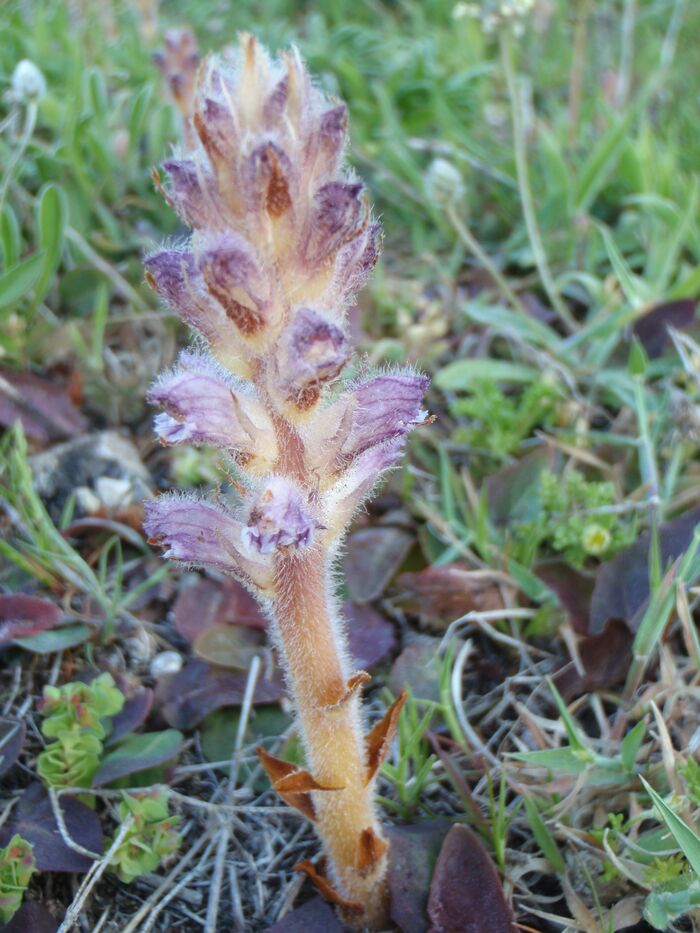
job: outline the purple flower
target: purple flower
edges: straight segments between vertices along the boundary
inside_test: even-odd
[[[347,243],[362,232],[365,213],[361,196],[364,187],[359,183],[347,183],[335,181],[322,186],[315,195],[313,209],[309,224],[309,234],[305,249],[305,258],[313,266],[318,266],[328,257],[333,257],[340,247]]]
[[[355,512],[362,504],[385,472],[393,467],[402,458],[404,438],[400,437],[369,448],[358,455],[341,475],[339,479],[323,496],[323,510],[331,539],[337,537],[343,533]]]
[[[170,177],[170,187],[166,196],[183,221],[192,227],[199,228],[218,220],[219,216],[213,179],[203,166],[191,159],[173,160],[163,162],[163,167]]]
[[[309,172],[321,180],[332,177],[338,170],[343,154],[346,139],[347,121],[347,110],[343,104],[322,112],[318,117],[306,142],[305,151],[305,160]]]
[[[265,127],[271,129],[276,128],[281,121],[288,103],[289,95],[289,76],[285,75],[276,84],[271,92],[266,99],[263,106],[263,120]]]
[[[237,129],[230,109],[222,102],[211,97],[200,98],[193,120],[196,131],[207,155],[212,163],[224,171],[230,172],[235,158],[238,139]],[[218,83],[223,87],[223,80],[215,73],[210,78],[210,83]]]
[[[268,466],[273,463],[277,455],[275,436],[272,421],[263,406],[251,392],[238,383],[212,359],[205,355],[185,352],[180,355],[178,367],[158,380],[149,393],[149,402],[164,407],[165,413],[157,416],[155,420],[156,433],[164,443],[171,444],[188,441],[194,444],[208,444],[238,452],[243,464],[256,454],[262,454]]]
[[[240,555],[242,524],[223,509],[211,503],[175,495],[162,495],[143,504],[147,515],[143,524],[150,543],[167,549],[164,556],[173,560],[195,565],[214,568],[223,572],[236,573],[240,570]]]
[[[368,449],[393,439],[404,439],[410,430],[424,421],[426,414],[421,408],[429,380],[426,376],[409,371],[382,374],[358,385],[355,389],[348,404],[352,414],[352,425],[341,447],[341,457],[354,459]]]
[[[252,552],[267,554],[279,548],[294,548],[301,549],[311,545],[313,531],[320,526],[310,513],[302,491],[290,480],[281,476],[272,476],[250,509],[247,527],[244,531],[244,539]]]
[[[343,304],[366,283],[378,260],[381,250],[382,237],[380,224],[375,222],[369,224],[361,233],[338,251],[334,265],[333,282],[331,286],[335,304]]]
[[[232,233],[207,236],[198,254],[198,265],[207,289],[223,309],[227,316],[244,336],[250,336],[259,331],[264,324],[264,311],[266,304],[267,285],[251,248],[242,237]]]
[[[322,387],[337,376],[345,365],[350,354],[349,341],[343,331],[312,308],[301,308],[294,311],[291,321],[281,335],[277,360],[278,379],[285,401],[292,402],[301,412],[310,409],[320,397]]]
[[[164,299],[170,303],[184,321],[198,329],[211,343],[216,343],[220,332],[220,325],[218,320],[220,313],[217,306],[204,290],[202,277],[197,269],[193,255],[185,250],[166,248],[153,254],[145,260],[146,278],[150,286]]]

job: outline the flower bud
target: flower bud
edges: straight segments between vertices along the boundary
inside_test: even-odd
[[[266,305],[266,284],[253,252],[245,241],[234,233],[208,236],[198,254],[198,265],[207,289],[225,311],[226,315],[235,325],[243,336],[251,336],[257,333],[265,324],[263,313]]]
[[[155,419],[156,432],[163,443],[172,444],[188,441],[196,445],[210,444],[233,452],[239,461],[250,468],[270,469],[277,457],[277,446],[272,422],[264,407],[250,390],[246,389],[212,359],[205,355],[184,352],[180,355],[178,368],[160,378],[150,391],[148,398],[151,403],[161,405],[166,411]]]
[[[18,63],[13,72],[11,82],[11,91],[14,99],[23,103],[38,102],[46,95],[46,81],[42,72],[33,62],[27,59],[23,59]]]
[[[250,551],[266,555],[277,549],[295,548],[300,549],[308,547],[311,543],[314,530],[320,526],[310,513],[301,490],[293,482],[282,476],[272,476],[251,508],[247,525],[243,535]]]
[[[429,198],[441,206],[455,205],[463,199],[465,192],[464,180],[459,170],[448,160],[441,158],[436,158],[430,164],[425,176],[425,185]]]
[[[290,189],[291,163],[286,153],[271,141],[267,141],[254,149],[248,158],[244,170],[244,176],[249,204],[255,210],[263,208],[271,219],[277,219],[285,215],[292,205]]]
[[[219,309],[203,288],[203,280],[196,266],[193,255],[186,250],[167,248],[153,254],[144,261],[147,282],[161,297],[170,303],[184,321],[199,330],[212,344],[216,344],[220,335]]]
[[[170,177],[170,187],[166,195],[167,198],[184,222],[191,227],[201,228],[207,225],[218,225],[219,213],[216,204],[213,178],[204,168],[192,159],[174,160],[163,162],[163,167]]]
[[[295,312],[291,321],[280,337],[277,364],[278,389],[285,402],[291,402],[299,411],[306,411],[313,407],[320,397],[323,386],[338,376],[350,356],[350,344],[344,332],[312,308],[301,308]]]
[[[319,266],[326,258],[334,256],[340,247],[362,232],[364,211],[361,196],[364,187],[359,183],[336,182],[325,184],[315,195],[308,240],[305,249],[305,259],[314,267]]]
[[[152,544],[167,548],[164,557],[190,564],[212,567],[224,572],[231,572],[236,570],[236,556],[240,547],[242,526],[240,522],[220,507],[208,502],[177,495],[163,495],[144,503],[146,514],[144,528]]]

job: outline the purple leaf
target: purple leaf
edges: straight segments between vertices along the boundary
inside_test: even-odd
[[[440,702],[440,681],[442,662],[438,652],[441,639],[418,634],[402,651],[393,664],[389,677],[389,686],[394,695],[398,695],[407,686],[415,696],[421,699]]]
[[[0,933],[49,933],[56,933],[58,922],[47,909],[35,901],[28,900],[23,903],[10,921],[5,924],[0,924]]]
[[[572,627],[578,634],[585,635],[589,634],[590,609],[591,600],[594,584],[593,578],[578,571],[562,561],[554,561],[540,564],[534,568],[536,574],[557,597],[560,604],[567,614]]]
[[[633,544],[599,567],[591,602],[589,631],[593,634],[601,634],[607,621],[614,618],[624,620],[633,630],[638,626],[642,611],[649,598],[649,534],[645,533]],[[659,535],[662,569],[685,553],[690,545],[696,527],[700,521],[700,505],[671,521],[661,525]]]
[[[224,706],[235,706],[242,702],[248,677],[247,673],[214,667],[201,660],[191,660],[177,673],[163,676],[159,681],[156,691],[156,700],[167,723],[176,729],[187,730],[194,728],[211,712]],[[284,695],[280,676],[276,672],[270,680],[261,675],[258,680],[254,697],[254,703],[277,703]]]
[[[267,929],[265,933],[343,933],[345,928],[338,919],[335,910],[319,897],[315,897],[300,907],[293,910],[272,926]]]
[[[391,900],[390,916],[403,933],[425,933],[428,924],[427,907],[431,879],[441,846],[451,826],[448,820],[437,819],[406,826],[395,826],[388,829],[390,844],[388,878]]]
[[[661,356],[670,340],[669,328],[680,330],[689,330],[694,321],[697,304],[696,299],[685,298],[659,303],[653,307],[642,317],[637,320],[633,329],[634,334],[640,341],[644,347],[649,357],[654,358]]]
[[[193,585],[185,587],[179,593],[173,608],[173,624],[177,631],[192,643],[209,629],[220,624],[242,625],[262,629],[266,627],[266,621],[254,599],[240,583],[231,579],[213,580],[203,578]]]
[[[343,615],[346,620],[350,653],[356,666],[360,669],[368,670],[396,649],[397,644],[394,626],[385,617],[369,606],[346,602],[343,608]]]
[[[63,614],[59,607],[52,602],[41,598],[22,594],[8,595],[0,594],[0,647],[11,643],[16,638],[31,636],[55,627],[63,619]]]
[[[583,694],[612,687],[624,680],[631,662],[631,650],[633,635],[626,623],[618,619],[610,619],[600,634],[586,636],[579,640],[577,648],[583,671],[582,675],[572,660],[555,673],[553,680],[557,688],[567,702]]]
[[[0,372],[0,426],[7,428],[19,419],[28,438],[43,445],[85,434],[88,428],[88,421],[73,405],[66,391],[58,384],[30,373],[7,370],[3,368]]]
[[[402,573],[397,582],[409,595],[408,610],[419,613],[430,621],[443,626],[472,611],[484,611],[503,609],[503,599],[496,575],[491,578],[485,577],[483,571],[475,571],[464,563],[453,563],[439,567],[429,566],[417,572]]]
[[[112,729],[107,741],[107,746],[113,746],[119,742],[126,736],[142,725],[147,719],[152,707],[154,694],[150,688],[140,688],[131,697],[127,699],[122,709],[111,721]]]
[[[493,862],[476,834],[463,825],[454,825],[448,834],[443,844],[433,875],[428,906],[428,912],[431,923],[428,933],[516,933],[517,929],[511,909],[505,898],[501,882]]]
[[[26,725],[21,721],[2,717],[0,721],[0,777],[6,773],[15,763],[21,752],[26,732]]]
[[[369,602],[381,596],[388,584],[400,568],[414,542],[413,534],[402,528],[379,525],[360,529],[353,534],[348,541],[343,562],[343,568],[346,581],[352,599],[360,603]]]
[[[183,734],[173,728],[159,732],[130,735],[116,748],[106,754],[103,758],[99,769],[93,780],[93,786],[98,787],[103,786],[127,775],[137,774],[148,769],[153,768],[171,761],[179,755],[183,742]]]
[[[14,833],[18,833],[32,845],[37,867],[40,871],[61,872],[86,872],[93,865],[93,860],[69,847],[63,840],[47,793],[41,784],[35,782],[27,788],[7,821],[0,829],[0,847],[6,846]],[[104,840],[100,821],[96,813],[76,799],[64,795],[59,800],[62,815],[70,840],[99,856],[103,852]]]

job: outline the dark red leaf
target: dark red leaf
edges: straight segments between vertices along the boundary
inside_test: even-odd
[[[59,607],[51,601],[37,597],[21,594],[8,595],[0,594],[0,647],[11,643],[16,638],[25,637],[36,634],[55,627],[63,619],[63,614]]]
[[[88,430],[88,421],[72,404],[65,390],[58,384],[30,373],[14,371],[0,368],[0,426],[9,427],[19,418],[28,438],[43,445],[83,434]]]
[[[396,649],[397,645],[394,625],[370,606],[347,602],[343,606],[343,614],[346,619],[350,653],[357,668],[364,670],[368,670]]]
[[[497,870],[477,835],[464,825],[455,825],[448,833],[439,855],[432,880],[428,905],[428,912],[431,923],[429,933],[517,933],[512,911],[506,900]]]
[[[105,754],[102,760],[100,767],[93,780],[93,786],[98,787],[104,786],[128,775],[136,775],[173,761],[179,756],[183,743],[183,734],[174,728],[158,732],[131,734],[120,745]]]
[[[265,629],[266,621],[254,599],[241,584],[229,579],[218,581],[203,578],[193,585],[185,587],[179,593],[173,609],[173,625],[191,643],[212,627],[222,624],[238,624]]]
[[[46,908],[34,901],[26,900],[8,923],[4,924],[0,923],[0,933],[55,933],[58,927],[58,922]]]
[[[646,532],[633,544],[599,567],[591,602],[589,631],[593,634],[601,633],[609,619],[621,619],[634,629],[639,625],[641,611],[649,599],[649,556],[650,536]],[[660,527],[659,535],[662,569],[686,552],[692,540],[695,529],[700,521],[700,505]]]
[[[452,824],[447,820],[438,819],[405,826],[390,827],[387,832],[390,842],[388,880],[391,898],[390,916],[403,933],[424,933],[428,926],[427,907],[431,879],[441,846]]]
[[[23,721],[2,717],[0,721],[0,777],[6,773],[11,768],[18,758],[22,748],[26,732],[26,727]]]
[[[242,701],[247,683],[247,673],[219,668],[197,659],[192,659],[179,672],[161,677],[156,688],[156,701],[167,723],[177,729],[186,730],[192,729],[211,712],[222,707],[239,705]],[[269,703],[278,702],[284,694],[281,678],[276,671],[271,680],[262,675],[258,679],[254,699],[255,703]]]
[[[344,933],[345,928],[338,918],[334,909],[319,897],[316,897],[287,914],[279,921],[267,929],[265,933]]]
[[[150,688],[139,688],[134,695],[127,699],[121,711],[111,719],[112,730],[107,741],[107,746],[112,746],[139,727],[145,722],[152,708],[154,695]]]
[[[63,872],[87,872],[94,860],[71,849],[62,839],[47,792],[40,783],[34,783],[27,788],[5,823],[0,828],[0,847],[6,846],[14,833],[18,833],[32,845],[37,867],[40,871]],[[96,813],[74,798],[62,796],[59,801],[64,822],[70,838],[76,843],[97,855],[103,853],[104,841],[100,821]]]
[[[655,305],[642,317],[638,319],[633,328],[634,335],[640,340],[650,358],[660,357],[670,340],[669,329],[688,330],[694,322],[697,303],[695,299],[685,298],[666,302]]]
[[[578,653],[585,673],[580,674],[573,660],[561,668],[553,677],[555,685],[565,700],[569,701],[583,694],[609,688],[623,681],[627,675],[632,657],[631,650],[633,635],[628,625],[620,620],[612,619],[607,622],[603,633],[583,637],[578,644]]]
[[[590,618],[590,604],[595,581],[594,577],[581,573],[562,561],[553,561],[537,565],[534,569],[537,575],[557,596],[560,604],[567,613],[573,629],[579,634],[584,635],[588,634]]]
[[[354,601],[362,603],[369,602],[381,596],[390,581],[400,568],[414,541],[414,536],[404,528],[388,525],[377,525],[357,530],[348,540],[343,561],[343,570],[350,596]]]
[[[429,566],[420,571],[402,574],[397,581],[411,597],[407,610],[418,612],[429,621],[444,625],[472,611],[486,611],[504,608],[500,590],[494,577],[485,577],[481,571],[475,573],[467,564],[453,563],[438,567]]]

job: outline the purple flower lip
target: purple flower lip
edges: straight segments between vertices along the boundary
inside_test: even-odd
[[[263,491],[251,507],[247,525],[243,532],[243,537],[251,551],[263,554],[268,554],[279,549],[302,549],[311,545],[314,531],[321,527],[309,512],[300,489],[289,480],[280,476],[273,476],[268,481]]]
[[[323,386],[337,377],[345,365],[350,355],[350,344],[343,330],[312,308],[303,307],[295,311],[292,320],[280,338],[277,366],[279,379],[283,387],[283,396],[301,411],[308,411],[320,397]]]
[[[252,336],[266,324],[263,312],[266,306],[265,291],[266,285],[260,269],[252,250],[242,238],[234,234],[224,233],[206,238],[199,254],[198,265],[207,289],[223,309],[227,316],[244,336]]]
[[[238,452],[240,460],[245,463],[261,445],[269,447],[273,460],[276,455],[273,424],[260,402],[207,355],[184,352],[180,355],[178,367],[158,380],[148,394],[148,401],[164,408],[165,412],[154,419],[156,432],[163,443],[170,444],[188,441],[194,444],[207,444]]]
[[[422,408],[423,398],[429,383],[427,376],[410,372],[384,373],[355,387],[351,404],[353,414],[352,425],[341,448],[341,455],[351,459],[370,448],[396,438],[404,439],[411,429],[425,422],[427,414]]]

